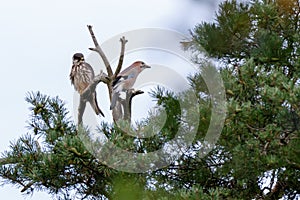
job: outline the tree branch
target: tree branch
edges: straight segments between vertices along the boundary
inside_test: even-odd
[[[100,74],[96,75],[93,80],[89,85],[84,91],[81,95],[83,98],[88,99],[88,98],[95,90],[95,89],[99,82],[102,82],[108,84],[109,82],[109,78],[101,69]]]
[[[126,105],[124,107],[124,119],[129,121],[130,123],[131,119],[131,115],[132,101],[133,97],[137,96],[135,95],[143,94],[144,92],[140,90],[135,90],[133,89],[128,91],[128,95],[126,95]]]
[[[123,64],[125,49],[125,44],[129,41],[127,40],[126,40],[124,36],[121,39],[120,37],[121,46],[121,50],[119,60],[118,65],[112,79],[113,81],[120,72]]]
[[[114,116],[114,120],[115,122],[121,119],[121,120],[125,120],[129,122],[131,122],[131,114],[132,100],[136,95],[143,94],[144,92],[140,90],[137,90],[131,89],[127,91],[126,92],[126,98],[127,99],[123,100],[119,98],[118,102],[121,102],[117,104],[115,108],[117,108],[113,110],[115,114],[112,116]],[[122,109],[121,107],[122,105]]]
[[[95,47],[96,48],[89,48],[89,49],[98,53],[101,57],[103,61],[107,71],[109,77],[111,77],[113,74],[110,64],[105,54],[98,43],[94,33],[92,29],[92,26],[91,25],[87,25],[88,28],[94,43]]]
[[[94,48],[89,48],[89,49],[98,53],[101,57],[106,67],[107,73],[106,77],[101,76],[98,78],[98,82],[94,79],[93,83],[89,85],[80,97],[80,103],[78,109],[78,124],[82,124],[82,119],[83,113],[85,109],[86,103],[92,93],[94,92],[97,84],[101,81],[107,84],[110,99],[111,101],[112,95],[112,83],[117,76],[120,72],[122,68],[124,58],[125,50],[125,46],[128,41],[124,36],[120,38],[121,45],[121,49],[120,53],[119,60],[115,73],[113,73],[109,62],[105,54],[101,48],[92,29],[92,25],[87,25],[91,36],[95,46]],[[126,120],[130,122],[131,120],[131,109],[132,99],[134,96],[144,93],[142,91],[132,89],[126,92],[126,100],[118,99],[117,104],[112,111],[113,118],[114,122],[115,122],[121,119]]]
[[[31,187],[34,183],[35,182],[31,182],[26,185],[22,185],[25,187],[21,190],[22,194],[24,192]]]

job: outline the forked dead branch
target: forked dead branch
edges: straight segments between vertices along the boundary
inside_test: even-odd
[[[116,79],[122,68],[123,64],[124,57],[125,51],[125,46],[128,41],[124,36],[120,38],[121,47],[118,64],[114,73],[107,57],[98,42],[91,25],[87,25],[88,29],[93,41],[95,46],[88,49],[98,53],[101,58],[102,59],[106,69],[106,73],[101,70],[100,72],[80,96],[80,101],[78,109],[78,124],[81,124],[83,115],[86,105],[87,100],[90,96],[96,89],[97,85],[101,82],[107,85],[109,96],[110,101],[112,100],[113,88],[113,83]],[[132,100],[134,96],[144,93],[144,91],[131,89],[126,91],[126,95],[125,99],[118,98],[116,106],[112,110],[112,114],[114,122],[116,122],[119,120],[126,120],[130,122],[131,118],[131,112]]]

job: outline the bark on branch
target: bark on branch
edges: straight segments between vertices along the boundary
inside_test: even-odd
[[[119,98],[115,107],[113,110],[113,116],[114,122],[116,122],[120,120],[124,120],[129,122],[130,124],[131,120],[131,115],[132,101],[133,97],[137,96],[137,95],[145,93],[143,91],[139,90],[129,89],[131,90],[126,91],[126,98],[124,99]]]
[[[124,36],[121,39],[120,37],[121,46],[121,50],[119,60],[118,65],[115,72],[113,76],[113,81],[116,77],[120,72],[123,64],[125,49],[125,44],[129,41],[127,40],[126,40]]]
[[[107,71],[109,77],[111,77],[113,74],[110,64],[105,54],[99,44],[92,29],[92,26],[91,25],[87,25],[88,28],[90,33],[95,46],[95,48],[89,48],[89,49],[98,53],[101,57],[103,61]]]

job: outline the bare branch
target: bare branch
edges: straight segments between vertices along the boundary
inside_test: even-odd
[[[119,98],[117,102],[116,106],[113,110],[113,117],[115,122],[117,122],[119,120],[125,120],[129,122],[131,121],[131,114],[132,100],[136,95],[143,94],[144,92],[140,90],[137,90],[131,89],[127,91],[126,92],[126,98],[127,99],[123,100]]]
[[[269,140],[267,143],[266,141],[266,145],[265,143],[262,154],[265,155],[267,155],[267,150],[270,144]]]
[[[115,78],[120,72],[123,64],[125,49],[125,44],[129,41],[127,40],[126,40],[124,36],[121,39],[120,37],[121,46],[121,50],[119,60],[118,65],[115,72],[113,76],[113,79],[115,79]]]
[[[101,48],[98,42],[92,29],[92,26],[91,25],[87,25],[88,28],[90,33],[95,46],[95,48],[89,48],[90,50],[95,51],[100,55],[103,61],[107,71],[109,77],[111,77],[113,74],[110,64],[105,54]]]
[[[89,85],[84,91],[81,95],[82,98],[87,99],[89,98],[91,94],[95,91],[96,87],[97,86],[99,82],[103,82],[107,84],[108,84],[109,80],[108,76],[101,70],[99,75],[95,76],[93,80]]]
[[[97,49],[95,48],[89,48],[89,50],[94,51],[98,52],[97,51]]]
[[[125,98],[127,99],[125,100],[129,102],[126,102],[126,106],[128,106],[128,108],[126,110],[124,118],[129,121],[131,121],[131,115],[132,101],[133,97],[134,97],[140,94],[143,94],[144,92],[140,90],[130,90],[129,93],[129,98]]]
[[[105,82],[108,88],[109,95],[110,101],[112,98],[112,82],[120,72],[122,68],[124,58],[125,50],[125,46],[128,41],[124,36],[120,38],[121,48],[118,65],[114,73],[113,73],[109,62],[106,56],[100,46],[92,29],[92,25],[87,25],[91,36],[94,43],[95,47],[89,48],[90,50],[98,53],[101,57],[106,67],[107,73],[108,75],[105,76],[95,77],[94,81],[88,86],[80,97],[80,102],[78,110],[78,124],[82,123],[82,118],[86,103],[90,96],[94,91],[99,81]],[[131,89],[126,92],[126,100],[119,99],[115,107],[112,111],[113,118],[115,122],[121,119],[126,120],[130,122],[131,118],[131,110],[132,98],[137,95],[143,93],[143,91]]]
[[[121,104],[121,101],[117,100],[116,104],[113,110],[112,109],[112,114],[114,122],[116,122],[121,119],[123,119],[124,114],[123,109],[123,104]]]
[[[35,182],[31,182],[26,185],[24,187],[21,191],[23,193],[24,192],[31,187],[34,183]]]

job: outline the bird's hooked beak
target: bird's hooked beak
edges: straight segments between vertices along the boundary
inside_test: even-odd
[[[73,59],[73,63],[77,63],[84,62],[84,58],[79,58],[81,59]]]
[[[141,66],[143,67],[142,68],[146,69],[147,68],[151,68],[151,66],[145,64]]]

